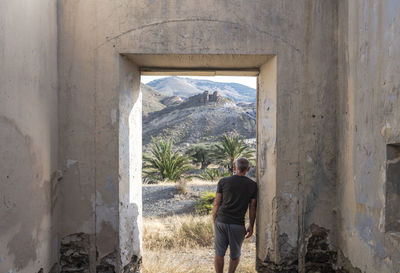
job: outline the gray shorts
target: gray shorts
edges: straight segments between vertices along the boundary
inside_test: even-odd
[[[214,247],[216,255],[221,256],[225,256],[228,245],[230,246],[230,257],[233,259],[240,257],[242,244],[246,233],[245,225],[229,224],[221,223],[216,221],[214,227],[215,238],[214,243]]]

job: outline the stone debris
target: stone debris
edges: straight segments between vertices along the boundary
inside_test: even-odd
[[[141,269],[142,261],[142,257],[139,257],[135,255],[133,255],[130,262],[126,265],[125,265],[123,269],[123,273],[139,273]]]
[[[72,273],[70,272],[79,273],[84,273],[89,272],[89,235],[84,233],[75,233],[65,237],[61,240],[60,255],[60,265],[61,273]]]
[[[308,240],[307,247],[307,252],[305,256],[305,264],[306,272],[319,272],[324,273],[337,272],[334,268],[337,261],[337,252],[330,250],[328,239],[328,235],[329,231],[326,229],[313,224],[310,228],[311,236]]]
[[[99,265],[96,268],[96,273],[115,273],[116,271],[117,263],[116,265],[116,260],[117,252],[115,251],[111,253],[110,253],[102,258]]]

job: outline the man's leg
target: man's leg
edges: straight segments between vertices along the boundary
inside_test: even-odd
[[[224,261],[224,257],[228,246],[227,225],[222,223],[216,222],[214,226],[214,234],[215,238],[214,243],[215,254],[214,265],[216,272],[217,273],[223,273]]]
[[[216,273],[223,273],[224,263],[224,257],[222,256],[218,256],[220,255],[215,254],[214,265]]]
[[[240,259],[240,257],[239,257],[235,259],[232,259],[231,257],[229,264],[229,266],[228,273],[234,273],[239,263]]]
[[[230,273],[234,273],[239,263],[241,254],[241,250],[246,231],[245,227],[242,225],[238,225],[232,224],[230,225],[229,226],[229,234],[230,256],[229,268],[228,272]]]

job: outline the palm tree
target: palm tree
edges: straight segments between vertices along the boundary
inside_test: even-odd
[[[215,150],[214,155],[217,160],[222,160],[223,164],[228,166],[229,173],[233,173],[233,166],[236,159],[240,157],[245,157],[249,159],[253,157],[255,151],[253,150],[240,139],[238,133],[231,136],[225,134],[221,136],[220,143],[215,145]]]
[[[146,178],[160,180],[164,181],[167,180],[174,181],[178,181],[190,168],[190,163],[189,159],[185,156],[176,151],[173,151],[172,140],[165,141],[161,139],[157,140],[153,138],[150,150],[150,155],[144,154],[143,157],[143,172]]]

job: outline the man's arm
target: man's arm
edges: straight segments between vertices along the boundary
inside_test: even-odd
[[[213,214],[213,222],[215,223],[216,218],[217,214],[217,212],[221,203],[222,197],[222,193],[216,193],[215,199],[214,200],[213,211],[212,216]]]
[[[246,238],[250,238],[252,236],[256,215],[257,200],[252,198],[249,204],[249,226],[246,231],[247,233]]]

